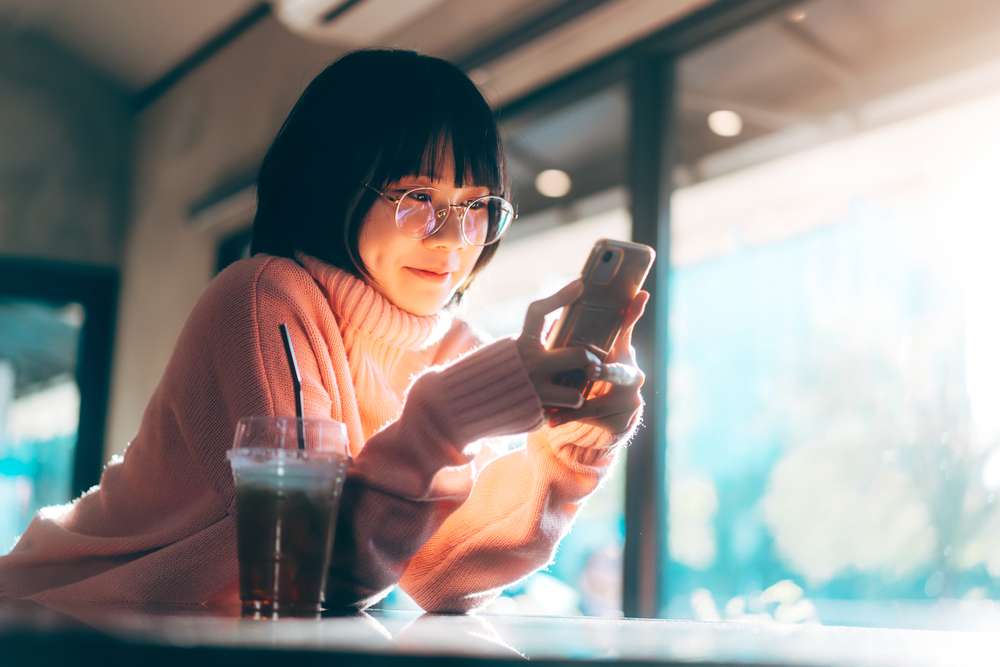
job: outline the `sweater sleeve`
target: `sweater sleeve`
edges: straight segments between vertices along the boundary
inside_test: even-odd
[[[556,428],[543,427],[529,435],[527,446],[496,459],[483,469],[469,498],[445,519],[436,533],[425,543],[408,564],[400,583],[424,610],[459,614],[480,606],[496,597],[503,589],[549,563],[560,540],[565,536],[584,501],[599,485],[640,421],[635,419],[627,433],[614,436],[597,427],[571,421]]]

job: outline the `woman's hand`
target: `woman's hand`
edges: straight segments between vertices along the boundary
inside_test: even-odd
[[[544,408],[582,408],[585,398],[581,390],[554,383],[555,376],[564,372],[582,370],[588,379],[597,379],[602,366],[600,358],[585,347],[570,347],[548,350],[543,346],[542,339],[545,315],[573,302],[582,294],[583,288],[581,280],[575,280],[551,296],[531,303],[528,307],[522,332],[516,342],[519,354]]]
[[[625,314],[622,330],[603,365],[597,370],[596,379],[601,380],[615,379],[617,383],[605,383],[599,386],[604,392],[599,391],[597,396],[589,399],[579,409],[562,409],[550,416],[549,425],[554,426],[572,421],[580,421],[603,428],[615,436],[628,430],[643,404],[640,391],[646,376],[637,366],[632,341],[632,334],[635,324],[642,316],[650,294],[644,290],[639,292],[630,304]]]

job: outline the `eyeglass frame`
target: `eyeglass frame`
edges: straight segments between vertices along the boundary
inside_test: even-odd
[[[437,218],[440,210],[448,209],[448,214],[443,217],[429,233],[422,237],[407,236],[421,241],[432,236],[442,229],[447,222],[452,208],[458,208],[463,209],[462,215],[459,221],[459,232],[464,242],[469,246],[484,247],[495,244],[501,240],[510,226],[518,217],[518,213],[514,204],[505,198],[498,195],[489,194],[477,197],[467,204],[455,204],[450,202],[440,208],[431,203],[435,218]],[[503,200],[509,205],[513,213],[511,220],[498,237],[488,243],[482,244],[472,243],[466,236],[464,222],[471,205],[477,201],[491,197]],[[399,226],[399,218],[398,214],[400,203],[410,193],[420,190],[431,190],[435,192],[442,192],[437,188],[430,186],[419,186],[407,189],[400,197],[394,197],[383,190],[378,189],[366,182],[361,182],[363,186],[395,205],[394,220],[399,231],[403,233]]]

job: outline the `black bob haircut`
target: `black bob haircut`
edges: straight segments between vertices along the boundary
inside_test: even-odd
[[[443,152],[449,145],[454,159],[456,186],[477,185],[510,199],[503,149],[494,113],[478,89],[462,70],[443,60],[404,50],[363,50],[350,53],[327,67],[309,84],[289,114],[263,159],[257,182],[257,210],[253,224],[251,254],[264,253],[291,258],[299,250],[365,279],[371,278],[361,260],[358,245],[361,223],[378,196],[363,184],[381,189],[404,176],[421,175],[439,179]],[[493,258],[499,243],[485,246],[468,280],[458,290],[453,301],[458,302],[476,274]]]

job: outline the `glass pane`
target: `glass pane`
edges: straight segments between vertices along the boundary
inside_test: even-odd
[[[1000,327],[995,294],[1000,274],[995,258],[1000,207],[995,188],[1000,140],[1000,5],[986,0],[939,2],[818,0],[748,27],[681,60],[678,188],[672,201],[674,219],[669,410],[669,596],[663,613],[676,617],[776,619],[780,621],[924,627],[962,626],[963,613],[1000,594],[1000,409]]]
[[[83,318],[83,308],[77,304],[57,307],[35,302],[0,300],[0,553],[6,553],[27,526],[35,512],[43,506],[65,503],[70,499],[73,468],[73,457],[79,418],[80,394],[74,377],[78,340]]]
[[[463,302],[460,316],[494,338],[519,334],[528,304],[551,294],[579,275],[593,242],[602,237],[630,239],[632,226],[623,185],[625,162],[626,95],[618,85],[539,118],[523,122],[509,122],[502,128],[512,177],[513,197],[520,213],[489,266],[479,276]],[[624,463],[622,459],[586,503],[569,534],[562,540],[554,563],[510,589],[490,607],[491,613],[621,615],[621,566],[624,537]],[[382,606],[399,607],[413,604],[398,589]],[[560,185],[569,190],[557,197],[545,196],[540,191]],[[543,176],[540,186],[535,182],[543,171],[558,169],[565,174]],[[591,132],[591,127],[602,127],[602,133]]]

